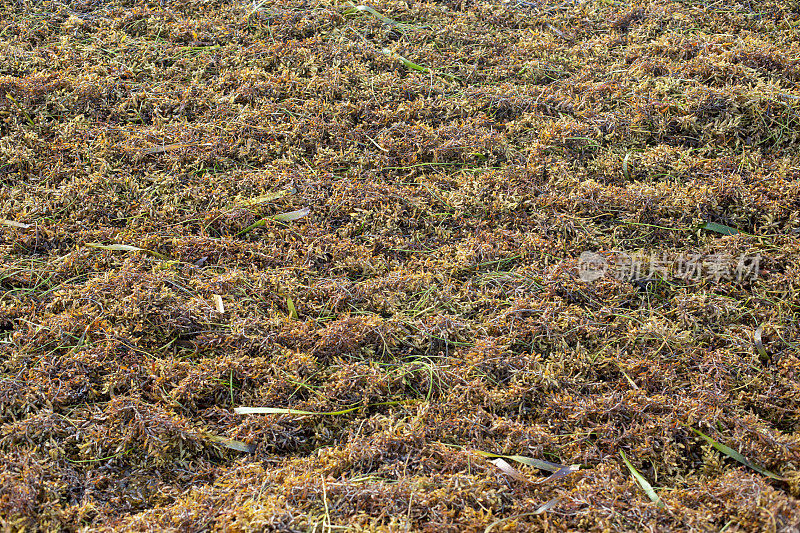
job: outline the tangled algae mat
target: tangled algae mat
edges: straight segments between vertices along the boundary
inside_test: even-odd
[[[615,0],[382,2],[368,6],[324,1],[33,2],[2,1],[0,36],[0,523],[5,530],[453,531],[797,531],[800,526],[800,373],[798,328],[800,269],[800,5],[796,0],[619,2]]]

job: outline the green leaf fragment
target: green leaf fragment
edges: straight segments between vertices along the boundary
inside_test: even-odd
[[[541,482],[552,482],[567,476],[571,474],[580,470],[581,465],[577,464],[565,466],[557,471]]]
[[[367,407],[390,405],[398,405],[404,403],[409,403],[406,401],[390,401],[364,405],[359,405],[355,407],[344,409],[339,411],[323,412],[316,412],[293,409],[265,407],[242,407],[234,408],[234,413],[239,414],[276,414],[299,415],[333,416],[337,416],[349,413]]]
[[[629,160],[632,152],[628,152],[625,156],[623,160],[623,175],[626,180],[629,181],[631,180],[631,177],[629,169]]]
[[[767,470],[756,465],[749,460],[737,451],[727,446],[716,441],[712,438],[700,431],[694,428],[689,428],[710,444],[716,449],[725,455],[735,460],[761,474],[770,478],[781,481],[786,481],[786,478],[777,475]]]
[[[256,450],[256,445],[251,445],[235,440],[224,437],[209,434],[205,436],[209,440],[229,449],[246,453],[252,453]]]
[[[624,462],[637,482],[642,488],[650,499],[660,507],[665,509],[665,505],[648,481],[643,477],[629,461],[622,450],[620,450],[620,454]]]
[[[345,13],[350,14],[358,12],[365,12],[371,14],[385,24],[394,26],[398,24],[397,22],[383,15],[374,9],[368,6],[364,5],[359,5],[355,7],[350,9]]]
[[[161,259],[169,259],[168,257],[155,251],[146,249],[131,245],[120,244],[104,245],[97,243],[87,243],[86,246],[93,248],[109,251],[114,251],[135,252],[140,251],[152,255]]]
[[[294,409],[262,407],[239,407],[234,409],[234,413],[239,414],[277,414],[300,415],[314,415],[331,416],[345,414],[360,409],[360,407],[352,408],[334,412],[314,412]]]
[[[539,507],[531,514],[537,515],[545,512],[551,509],[561,501],[561,497],[557,497],[550,500]]]
[[[301,209],[289,212],[276,215],[273,216],[272,219],[279,222],[286,222],[293,221],[297,220],[306,216],[310,213],[310,207],[306,207]]]
[[[559,464],[533,458],[516,455],[506,455],[496,454],[478,450],[474,450],[478,454],[488,458],[500,458],[512,460],[530,466],[543,470],[554,473],[561,471],[563,469],[573,467],[568,467]],[[579,465],[572,465],[575,467],[579,467]]]
[[[382,14],[373,8],[366,5],[360,5],[351,7],[344,12],[345,15],[354,15],[358,13],[367,13],[376,18],[384,24],[392,27],[403,32],[407,30],[414,30],[419,29],[419,27],[409,23],[401,22],[396,21]]]
[[[6,225],[7,226],[25,229],[32,227],[32,225],[5,219],[0,219],[0,224]]]
[[[237,236],[240,235],[247,233],[251,231],[256,228],[264,226],[269,219],[270,218],[263,218],[240,231],[236,233]]]
[[[5,94],[6,98],[22,113],[32,128],[35,128],[35,124],[31,117],[25,109],[18,103],[16,99],[9,94]]]
[[[764,327],[762,323],[755,331],[754,334],[754,344],[759,354],[764,358],[768,358],[769,356],[763,344],[763,333]]]
[[[87,243],[87,246],[94,248],[110,251],[148,251],[148,250],[134,246],[130,245],[119,244],[107,245],[103,245],[95,243]]]
[[[260,196],[247,199],[241,201],[238,205],[253,205],[270,202],[281,198],[285,196],[294,192],[293,190],[281,190],[275,191]]]
[[[716,223],[711,222],[707,222],[700,226],[700,229],[704,229],[710,231],[718,233],[722,235],[735,235],[740,233],[738,229],[728,226]]]
[[[406,68],[424,73],[433,73],[432,69],[415,63],[387,48],[383,48],[382,53],[388,57],[399,60]],[[453,80],[463,81],[462,79],[455,75],[443,72],[436,72],[437,75]]]
[[[267,222],[271,220],[279,222],[288,222],[297,220],[306,216],[310,213],[310,208],[306,207],[301,209],[285,213],[274,215],[270,217],[263,218],[240,231],[236,235],[241,235],[249,232],[256,228],[264,226]]]
[[[387,48],[382,49],[382,53],[387,56],[401,61],[403,65],[407,68],[421,72],[425,73],[429,73],[430,69],[421,65],[417,64],[394,52]]]
[[[293,319],[298,319],[299,316],[292,298],[287,296],[286,298],[287,308],[289,312],[290,317]]]

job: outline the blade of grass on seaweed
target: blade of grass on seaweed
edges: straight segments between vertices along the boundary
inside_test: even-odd
[[[565,465],[558,464],[532,458],[516,455],[508,455],[496,454],[479,450],[474,450],[478,454],[488,458],[497,458],[508,459],[546,471],[555,473],[565,468]],[[572,465],[578,467],[580,465]]]
[[[515,479],[527,483],[531,482],[520,472],[503,459],[501,458],[498,458],[488,461],[493,464],[504,473],[511,477]]]
[[[97,243],[87,243],[86,246],[109,251],[119,251],[132,252],[141,251],[152,255],[161,259],[169,259],[164,255],[154,251],[130,245],[120,244],[104,245]]]
[[[355,6],[351,3],[351,7],[344,12],[345,15],[351,15],[360,12],[368,13],[378,19],[383,23],[389,26],[392,26],[402,31],[411,30],[417,30],[430,27],[426,25],[417,25],[409,23],[396,21],[380,13],[371,7],[364,5]]]
[[[130,448],[129,449],[123,450],[117,453],[112,455],[99,458],[90,459],[74,460],[67,458],[65,458],[68,462],[76,464],[85,463],[92,463],[112,459],[119,457],[128,453],[134,449]]]
[[[405,67],[410,69],[425,73],[431,73],[430,69],[421,65],[415,63],[398,54],[393,52],[387,48],[382,49],[382,53],[387,56],[401,61]]]
[[[256,197],[243,200],[238,203],[238,205],[253,205],[270,202],[283,197],[289,194],[292,194],[296,191],[293,189],[288,189],[282,190],[275,191]]]
[[[5,219],[0,219],[0,224],[6,225],[12,227],[24,229],[28,229],[28,228],[32,227],[32,225]]]
[[[299,317],[298,313],[295,306],[294,302],[292,298],[287,296],[286,299],[287,304],[287,308],[289,312],[290,317],[293,319],[298,319]]]
[[[256,228],[264,226],[272,217],[268,217],[259,220],[249,226],[238,232],[235,234],[238,236],[249,232]]]
[[[551,509],[561,501],[561,497],[556,497],[543,504],[539,507],[531,514],[536,515],[546,512]]]
[[[764,358],[769,358],[768,354],[764,347],[762,338],[764,327],[762,323],[754,332],[754,344],[759,354]]]
[[[415,63],[387,48],[383,48],[382,53],[389,57],[400,60],[405,67],[409,69],[425,73],[432,73],[433,71],[429,68]],[[444,72],[439,71],[434,73],[438,75],[461,82],[463,80],[457,76]]]
[[[560,468],[547,478],[536,482],[537,483],[545,483],[555,481],[580,470],[580,465],[576,464],[574,465],[564,466]],[[509,475],[518,479],[530,482],[524,475],[509,465],[501,458],[497,458],[489,461]],[[550,471],[549,468],[544,468],[538,460],[519,456],[506,456],[508,459],[517,461],[530,466],[535,466],[531,463],[536,463],[537,467],[543,469]],[[554,468],[560,465],[553,464]]]
[[[225,312],[225,307],[221,295],[216,294],[212,294],[212,299],[215,305],[215,307],[220,314],[224,314]]]
[[[154,147],[143,150],[142,153],[144,155],[150,155],[157,154],[179,149],[189,147],[194,145],[186,143],[174,143],[172,144],[162,145],[158,145]]]
[[[365,405],[359,405],[355,407],[344,409],[339,411],[323,412],[316,412],[293,409],[264,407],[239,407],[234,409],[234,413],[239,414],[279,414],[302,415],[333,416],[337,416],[349,413],[366,407],[399,405],[410,402],[407,400],[395,401],[381,402]]]
[[[397,22],[383,15],[374,9],[368,6],[364,5],[358,5],[347,10],[344,14],[351,14],[357,12],[365,12],[370,14],[379,19],[383,23],[391,26],[395,26],[399,25]]]
[[[712,222],[706,222],[700,226],[700,229],[703,229],[721,234],[722,235],[735,235],[741,232],[738,229],[728,226]]]
[[[529,516],[533,516],[541,514],[551,509],[561,501],[561,497],[556,497],[539,506],[535,511],[507,517],[497,520],[485,528],[484,533],[490,533],[495,526],[497,526],[505,522]]]
[[[235,440],[211,434],[206,434],[205,437],[209,440],[229,449],[247,453],[252,453],[256,450],[256,445],[251,445]]]
[[[360,407],[351,408],[339,411],[331,412],[316,412],[293,409],[281,408],[259,407],[238,407],[234,409],[234,413],[239,414],[277,414],[300,415],[308,415],[335,416],[345,414],[360,409]]]
[[[786,479],[756,465],[746,458],[739,452],[727,446],[716,441],[712,438],[700,431],[694,428],[689,428],[709,443],[716,449],[725,455],[758,472],[765,476],[781,481],[785,481]]]
[[[236,235],[241,235],[249,232],[256,228],[264,226],[267,222],[271,220],[279,222],[287,222],[294,221],[306,216],[310,213],[310,208],[306,207],[295,211],[280,214],[269,217],[263,218],[240,231]]]
[[[624,462],[637,482],[642,488],[650,499],[658,505],[659,507],[664,508],[665,506],[661,499],[649,483],[629,461],[622,450],[620,450],[620,454]]]
[[[254,0],[253,1],[250,13],[251,15],[257,11],[265,4],[267,0],[262,0],[258,2]]]
[[[30,115],[27,112],[10,94],[5,94],[6,98],[22,113],[32,128],[36,127],[34,122]]]
[[[679,228],[669,227],[651,224],[634,222],[625,220],[618,219],[614,222],[625,225],[648,227],[665,230],[672,231],[679,231],[690,232],[695,230],[691,227]]]
[[[631,180],[629,169],[629,163],[628,163],[632,152],[628,152],[625,156],[623,160],[623,175],[626,180],[629,181]]]
[[[627,380],[634,390],[639,390],[640,388],[639,387],[626,372],[620,369],[623,375]]]
[[[565,466],[554,473],[545,479],[538,482],[539,483],[543,483],[555,481],[580,470],[580,465],[576,464],[573,465]]]
[[[279,222],[288,222],[297,220],[306,216],[310,213],[310,207],[306,207],[301,209],[285,213],[278,214],[273,216],[272,219]]]

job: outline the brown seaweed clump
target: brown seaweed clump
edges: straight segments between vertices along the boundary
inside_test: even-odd
[[[800,531],[800,63],[800,5],[795,1],[445,1],[354,4],[332,1],[17,1],[0,2],[0,529],[11,531],[138,530],[201,531]]]

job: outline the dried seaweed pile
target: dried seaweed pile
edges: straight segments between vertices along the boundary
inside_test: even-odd
[[[0,3],[0,524],[4,529],[175,529],[452,531],[667,530],[796,531],[800,526],[800,88],[800,5],[795,1],[619,2],[615,0],[385,2],[364,6],[326,1],[18,2]],[[745,278],[716,270],[691,278],[662,271],[582,280],[580,258],[585,252],[647,256],[760,258]],[[272,408],[272,414],[239,414],[240,407]]]

